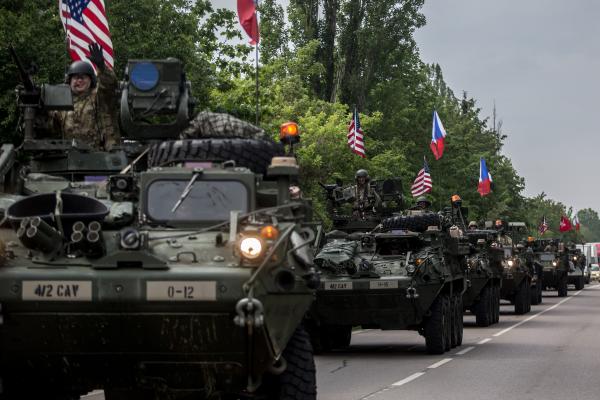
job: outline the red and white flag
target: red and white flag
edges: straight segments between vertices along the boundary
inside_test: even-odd
[[[347,141],[348,145],[353,152],[363,158],[367,157],[366,156],[365,149],[364,134],[361,128],[359,117],[357,110],[355,108],[353,116],[348,128]]]
[[[411,193],[413,197],[417,197],[432,191],[432,181],[428,165],[424,157],[424,164],[423,168],[419,171],[415,180],[411,188]]]
[[[103,50],[105,62],[110,68],[114,68],[114,57],[113,48],[105,8],[104,0],[59,0],[59,7],[60,17],[66,34],[70,56],[73,61],[83,60],[92,63],[89,59],[89,45],[93,43],[98,43]]]
[[[250,38],[250,44],[254,45],[258,44],[260,39],[259,34],[258,18],[257,16],[256,9],[257,1],[253,0],[237,0],[237,5],[238,17],[241,25],[244,30]]]

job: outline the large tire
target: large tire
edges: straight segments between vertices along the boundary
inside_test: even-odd
[[[399,216],[387,218],[382,221],[383,229],[388,231],[391,230],[407,230],[415,232],[425,232],[429,226],[440,226],[440,218],[438,214],[432,213],[426,213],[422,215]]]
[[[445,351],[449,351],[452,347],[452,339],[453,329],[452,329],[454,321],[454,313],[452,308],[452,304],[451,297],[446,295],[445,297],[446,307],[446,337]]]
[[[496,285],[493,286],[494,290],[494,316],[495,314],[493,323],[499,323],[500,317],[500,287]]]
[[[568,294],[568,279],[566,275],[560,278],[558,284],[558,297],[566,297]]]
[[[584,278],[582,275],[580,278],[579,276],[575,283],[575,289],[578,290],[582,290],[584,287]]]
[[[262,390],[266,395],[266,399],[271,400],[316,400],[316,372],[313,355],[313,351],[308,334],[302,327],[299,327],[294,334],[288,343],[283,353],[283,357],[286,362],[286,368],[280,375],[267,375],[264,380]]]
[[[430,317],[426,320],[424,327],[424,335],[426,343],[427,352],[431,354],[442,354],[446,351],[447,333],[447,297],[444,295],[439,295],[433,303],[430,309],[431,313]]]
[[[542,302],[541,285],[540,280],[538,280],[535,287],[531,292],[531,305],[538,305]]]
[[[485,286],[482,290],[479,297],[479,302],[476,304],[475,309],[476,325],[482,327],[486,327],[492,324],[493,318],[492,312],[493,308],[493,302],[494,302],[491,289],[489,286]]]
[[[525,314],[529,311],[528,306],[530,303],[530,290],[528,290],[530,287],[529,283],[526,278],[521,283],[517,292],[515,295],[515,314],[520,315]]]
[[[237,166],[246,167],[256,173],[264,174],[273,157],[283,155],[283,147],[279,144],[269,140],[234,138],[225,139],[219,138],[211,139],[190,139],[162,142],[151,145],[148,155],[148,167],[163,166],[174,162],[195,161],[212,161],[219,162],[233,160]]]
[[[455,296],[456,306],[456,314],[455,312],[456,319],[456,329],[454,337],[455,339],[455,346],[461,346],[463,339],[463,308],[462,295],[460,294]]]

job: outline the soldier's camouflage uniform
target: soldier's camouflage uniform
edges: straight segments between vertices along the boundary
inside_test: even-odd
[[[118,126],[116,118],[116,91],[118,83],[115,73],[107,67],[103,71],[99,71],[97,87],[85,94],[79,95],[73,95],[74,111],[54,111],[49,113],[52,132],[60,133],[64,139],[74,139],[88,144],[97,150],[105,150],[118,141]]]

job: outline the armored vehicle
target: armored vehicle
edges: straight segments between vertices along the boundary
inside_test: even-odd
[[[466,234],[470,243],[470,253],[467,259],[466,268],[467,285],[463,297],[463,306],[465,310],[469,310],[476,316],[476,325],[484,327],[499,322],[500,310],[500,293],[504,268],[502,264],[504,253],[502,249],[492,245],[497,232],[490,230],[468,230]]]
[[[416,330],[425,337],[428,353],[440,354],[462,343],[462,294],[465,288],[464,268],[464,257],[468,252],[468,241],[459,235],[460,231],[456,226],[448,227],[437,213],[424,212],[384,218],[379,226],[370,232],[358,232],[348,233],[338,230],[328,233],[325,244],[315,258],[315,264],[320,268],[322,282],[317,292],[317,299],[310,312],[310,334],[316,349],[323,350],[347,347],[350,343],[351,329],[355,326],[387,330]]]
[[[522,222],[508,222],[505,234],[500,234],[495,245],[504,250],[502,285],[500,292],[501,299],[507,300],[514,304],[515,314],[524,314],[530,312],[531,308],[531,285],[534,274],[532,268],[533,258],[529,255],[525,253],[525,248],[521,243],[517,244],[526,231],[526,225]]]
[[[300,324],[313,299],[318,280],[313,268],[311,250],[316,234],[307,202],[290,199],[289,188],[298,170],[294,157],[282,157],[282,147],[265,139],[223,138],[175,139],[188,110],[189,88],[179,63],[171,60],[130,62],[128,80],[123,82],[122,113],[130,120],[122,124],[126,139],[142,149],[133,161],[122,148],[106,153],[88,151],[81,144],[37,140],[31,125],[17,163],[13,148],[3,146],[3,172],[5,187],[14,189],[0,194],[4,219],[0,231],[1,244],[0,293],[1,314],[0,337],[0,376],[3,399],[42,398],[75,398],[94,389],[104,389],[106,399],[211,398],[253,396],[274,399],[316,399],[315,371],[310,340]],[[123,109],[139,110],[164,109],[173,106],[178,117],[159,128],[147,126]],[[296,141],[298,131],[289,123],[282,137],[288,143]],[[149,145],[150,138],[162,141]]]
[[[570,263],[570,266],[568,274],[568,284],[574,285],[576,290],[580,290],[584,288],[585,280],[585,276],[584,272],[586,261],[580,249],[570,248],[568,251],[568,255]]]
[[[563,297],[567,296],[568,288],[568,274],[571,262],[568,258],[564,251],[564,246],[559,239],[549,239],[536,239],[533,243],[532,248],[534,252],[534,262],[541,267],[543,272],[542,281],[542,285],[545,290],[552,288],[556,289],[558,293],[558,297]]]

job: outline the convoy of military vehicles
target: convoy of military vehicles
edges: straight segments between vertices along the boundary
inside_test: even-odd
[[[569,283],[581,290],[584,280],[585,255],[557,239],[526,238],[527,228],[523,222],[502,221],[464,224],[468,211],[456,195],[449,206],[437,213],[426,198],[419,198],[416,207],[407,208],[400,179],[376,180],[360,169],[354,185],[323,184],[330,223],[320,223],[313,214],[310,201],[302,197],[294,146],[300,140],[297,124],[287,122],[281,128],[279,144],[257,127],[227,115],[204,112],[193,118],[193,101],[180,61],[172,60],[130,60],[121,88],[120,117],[124,142],[108,151],[93,150],[86,143],[41,137],[34,122],[43,112],[73,108],[68,85],[35,86],[30,78],[19,89],[19,106],[24,115],[22,144],[3,144],[0,150],[0,208],[3,218],[0,228],[0,377],[1,399],[35,398],[75,399],[94,389],[104,389],[106,399],[185,398],[215,398],[316,399],[314,354],[350,347],[353,329],[414,330],[423,336],[427,352],[439,355],[463,343],[463,312],[473,313],[477,327],[499,323],[501,299],[512,303],[516,314],[525,314],[542,301],[542,289],[558,290],[558,296],[566,296]],[[145,117],[149,111],[172,120],[151,123]],[[152,83],[146,79],[149,69],[157,78]]]

